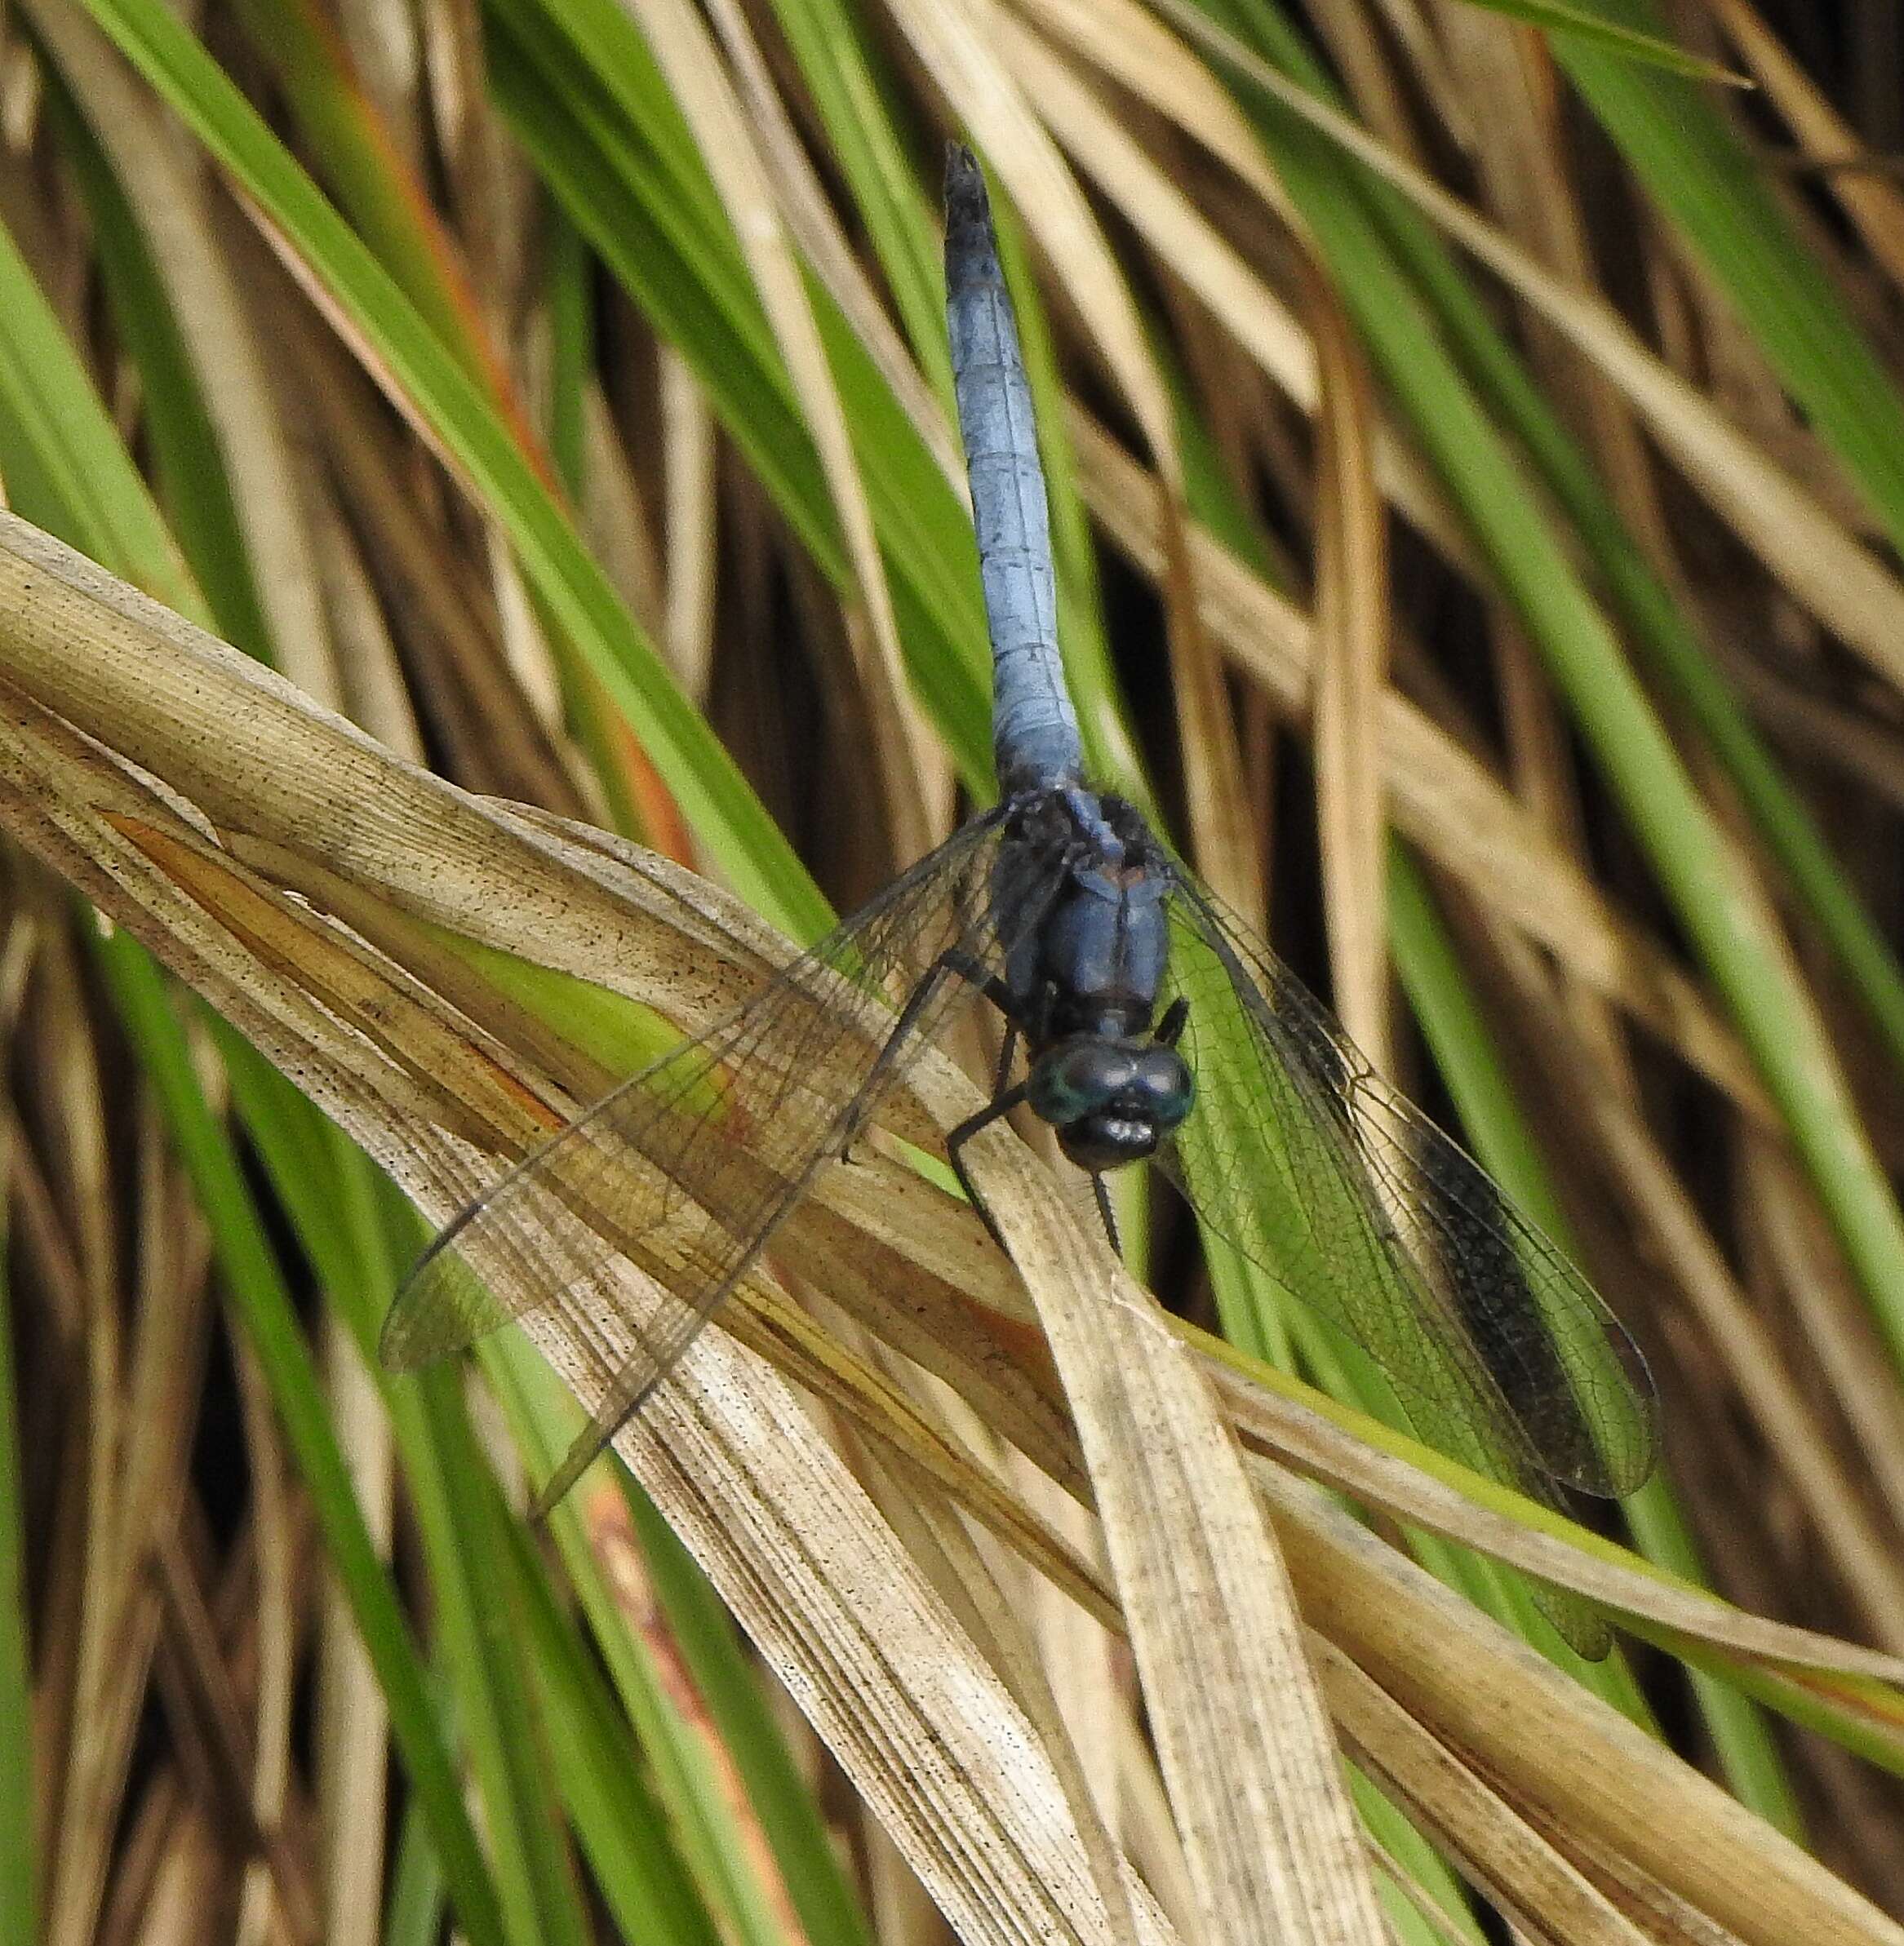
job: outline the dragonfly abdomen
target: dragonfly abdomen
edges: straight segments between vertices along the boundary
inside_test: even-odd
[[[970,152],[956,146],[948,155],[947,180],[947,294],[949,339],[994,664],[994,745],[1001,790],[1075,780],[1081,766],[1081,743],[1059,656],[1047,503],[1032,402],[1010,296],[997,258],[983,178]]]

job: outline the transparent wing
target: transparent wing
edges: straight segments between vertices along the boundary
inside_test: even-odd
[[[542,1496],[551,1505],[667,1372],[816,1175],[866,1125],[951,1006],[971,990],[955,977],[916,1000],[919,986],[948,951],[996,972],[1005,946],[995,935],[993,884],[1003,810],[971,822],[727,1018],[643,1070],[530,1155],[443,1230],[400,1290],[382,1336],[385,1362],[406,1369],[464,1345],[508,1320],[560,1304],[577,1321],[596,1318],[614,1376],[596,1416]],[[1014,847],[1014,869],[1036,874],[1041,861]]]
[[[1585,1279],[1474,1161],[1387,1085],[1298,979],[1208,893],[1181,874],[1171,896],[1171,991],[1190,1006],[1183,1049],[1199,1085],[1198,1104],[1162,1161],[1205,1221],[1375,1359],[1423,1438],[1473,1466],[1545,1499],[1551,1480],[1611,1497],[1632,1492],[1650,1474],[1658,1452],[1653,1386],[1638,1348]]]

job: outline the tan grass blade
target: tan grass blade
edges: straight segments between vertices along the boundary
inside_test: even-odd
[[[1249,1447],[1401,1522],[1443,1535],[1660,1632],[1711,1644],[1741,1658],[1782,1669],[1848,1674],[1895,1686],[1904,1682],[1904,1657],[1744,1613],[1704,1590],[1675,1580],[1619,1546],[1515,1496],[1477,1491],[1471,1478],[1344,1408],[1298,1393],[1295,1381],[1253,1384],[1231,1371],[1217,1378],[1227,1417]]]
[[[1132,1283],[1100,1236],[1079,1227],[1026,1151],[1000,1128],[970,1145],[973,1171],[1040,1310],[1073,1408],[1197,1905],[1201,1936],[1214,1940],[1379,1940],[1384,1931],[1333,1740],[1306,1656],[1292,1592],[1213,1395],[1151,1299]]]
[[[1854,1942],[1900,1946],[1904,1931],[1791,1842],[1522,1643],[1385,1546],[1318,1491],[1292,1478],[1265,1478],[1278,1536],[1303,1594],[1306,1620],[1526,1817],[1608,1847],[1750,1946],[1849,1946]],[[1317,1665],[1333,1691],[1330,1660]]]
[[[1653,1936],[1635,1924],[1559,1851],[1513,1812],[1475,1771],[1433,1735],[1350,1660],[1325,1642],[1311,1651],[1328,1673],[1330,1696],[1347,1743],[1358,1761],[1462,1864],[1466,1872],[1516,1926],[1541,1939],[1604,1942],[1606,1946],[1647,1946]]]
[[[1351,1038],[1383,1075],[1392,1075],[1387,935],[1387,837],[1378,728],[1387,681],[1389,623],[1387,560],[1383,503],[1374,472],[1374,392],[1356,338],[1318,259],[1305,248],[1300,259],[1322,380],[1316,455],[1314,632],[1317,670],[1313,709],[1325,905],[1337,1010]]]

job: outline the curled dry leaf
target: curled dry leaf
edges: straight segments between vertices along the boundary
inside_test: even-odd
[[[510,822],[383,753],[282,683],[16,522],[6,523],[6,672],[83,721],[86,732],[13,686],[0,725],[0,822],[187,980],[366,1148],[430,1215],[444,1217],[495,1172],[486,1148],[529,1141],[562,1106],[559,1089],[534,1088],[495,1049],[437,1038],[424,989],[209,843],[220,818],[283,844],[299,844],[433,919],[512,878],[565,940],[559,955],[593,933],[625,976],[646,924],[624,902],[608,938],[579,847],[565,865],[530,823]],[[668,1388],[623,1438],[622,1448],[963,1935],[973,1940],[1113,1938],[1069,1804],[1036,1732],[782,1381],[723,1331],[705,1333]],[[569,1320],[550,1318],[537,1340],[584,1399],[601,1383],[600,1349]],[[721,981],[682,982],[680,933],[657,961],[675,998],[712,1000]],[[1171,1937],[1141,1887],[1129,1891],[1143,1940]],[[163,796],[101,747],[135,743]],[[407,828],[419,840],[409,865],[379,875]],[[217,871],[220,919],[198,902]]]
[[[810,1325],[762,1272],[618,1443],[964,1937],[974,1940],[1173,1936],[1127,1866],[1113,1922],[1073,1799],[1034,1723],[757,1346],[856,1421],[1104,1619],[1130,1629],[1206,1937],[1374,1938],[1358,1839],[1346,1815],[1303,1636],[1263,1519],[1266,1506],[1288,1556],[1301,1615],[1465,1763],[1499,1802],[1489,1816],[1582,1830],[1748,1939],[1897,1937],[1834,1879],[1276,1466],[1242,1463],[1232,1427],[1410,1519],[1427,1519],[1617,1604],[1788,1665],[1892,1673],[1788,1631],[1721,1633],[1712,1603],[1664,1609],[1658,1583],[1487,1511],[1316,1421],[1277,1425],[1254,1387],[1226,1378],[1221,1411],[1196,1357],[1098,1246],[1075,1230],[1045,1176],[1001,1129],[973,1158],[1034,1297],[1064,1385],[1045,1361],[1021,1289],[961,1205],[889,1155],[830,1174],[774,1252],[977,1405],[991,1426],[1075,1493],[1094,1492],[1115,1576],[1107,1587],[964,1447]],[[456,960],[450,937],[586,981],[659,1014],[672,1035],[733,1004],[788,951],[719,894],[621,845],[468,797],[388,754],[271,676],[16,521],[0,521],[0,822],[220,1010],[439,1218],[574,1105],[586,1067],[552,1072],[513,1039],[520,1002],[486,1007],[468,971],[452,1005],[427,975]],[[587,1403],[615,1359],[615,1319],[537,1317],[535,1338]],[[950,1063],[929,1058],[891,1116],[892,1133],[924,1141],[979,1097]],[[1646,1817],[1649,1792],[1684,1821],[1665,1836]],[[1582,1754],[1563,1766],[1536,1760],[1551,1736]]]

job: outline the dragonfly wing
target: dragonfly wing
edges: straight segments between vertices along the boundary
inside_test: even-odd
[[[881,1058],[906,1001],[945,952],[959,951],[989,971],[1001,964],[992,887],[1004,813],[997,810],[967,825],[730,1016],[637,1074],[519,1164],[438,1235],[400,1291],[383,1333],[385,1361],[402,1369],[454,1350],[504,1322],[560,1305],[601,1341],[612,1375],[599,1410],[543,1497],[551,1505],[662,1379],[819,1172],[867,1124],[967,986],[948,978],[911,1021],[905,1040]]]
[[[1184,1050],[1199,1083],[1199,1103],[1163,1161],[1198,1212],[1215,1230],[1374,1359],[1422,1436],[1454,1456],[1543,1498],[1550,1479],[1610,1497],[1634,1491],[1650,1474],[1658,1451],[1652,1385],[1637,1346],[1582,1275],[1471,1159],[1379,1078],[1335,1022],[1273,953],[1186,874],[1171,892],[1171,989],[1190,1005]]]

